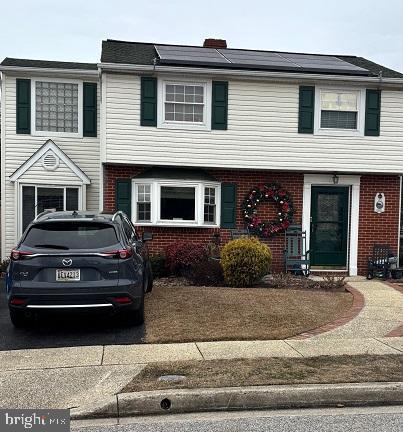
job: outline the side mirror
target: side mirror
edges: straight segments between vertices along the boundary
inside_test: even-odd
[[[142,236],[142,240],[143,242],[150,241],[153,239],[153,234],[150,232],[143,232]]]

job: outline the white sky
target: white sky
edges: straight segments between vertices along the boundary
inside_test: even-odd
[[[100,58],[101,40],[106,38],[139,41],[200,45],[206,37],[226,38],[229,47],[317,53],[348,54],[366,57],[374,61],[403,72],[403,0],[393,0],[285,0],[281,1],[265,0],[203,0],[199,1],[185,0],[164,1],[160,0],[67,0],[16,0],[12,1],[0,0],[0,58],[9,57],[56,60],[97,62]]]

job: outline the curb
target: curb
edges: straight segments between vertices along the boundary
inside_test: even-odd
[[[313,408],[341,406],[403,405],[403,382],[387,382],[385,383],[350,383],[332,384],[282,385],[247,387],[234,387],[210,389],[186,389],[124,393],[119,394],[98,402],[95,406],[80,407],[71,410],[71,419],[78,420],[104,417],[120,417],[163,414],[172,413],[191,413],[212,411],[256,410],[263,409],[296,408]]]

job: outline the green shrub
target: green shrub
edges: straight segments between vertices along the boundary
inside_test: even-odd
[[[201,286],[219,286],[223,284],[224,280],[223,271],[219,259],[210,258],[206,258],[192,264],[188,270],[184,274],[186,278],[192,285]]]
[[[153,276],[155,278],[159,278],[169,276],[170,274],[168,267],[167,267],[165,255],[161,254],[150,255],[150,260]]]
[[[272,256],[270,248],[255,238],[242,237],[231,241],[224,246],[221,252],[221,264],[223,269],[225,282],[230,286],[239,287],[247,287],[252,285],[263,277],[269,270],[272,260]]]

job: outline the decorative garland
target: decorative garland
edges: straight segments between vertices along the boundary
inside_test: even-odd
[[[292,222],[294,210],[292,200],[290,194],[277,183],[270,183],[251,189],[243,204],[243,209],[244,219],[248,229],[251,234],[261,237],[270,237],[287,229]],[[263,221],[257,216],[258,212],[257,208],[259,204],[266,202],[274,202],[277,207],[277,215],[276,219],[269,221]]]

